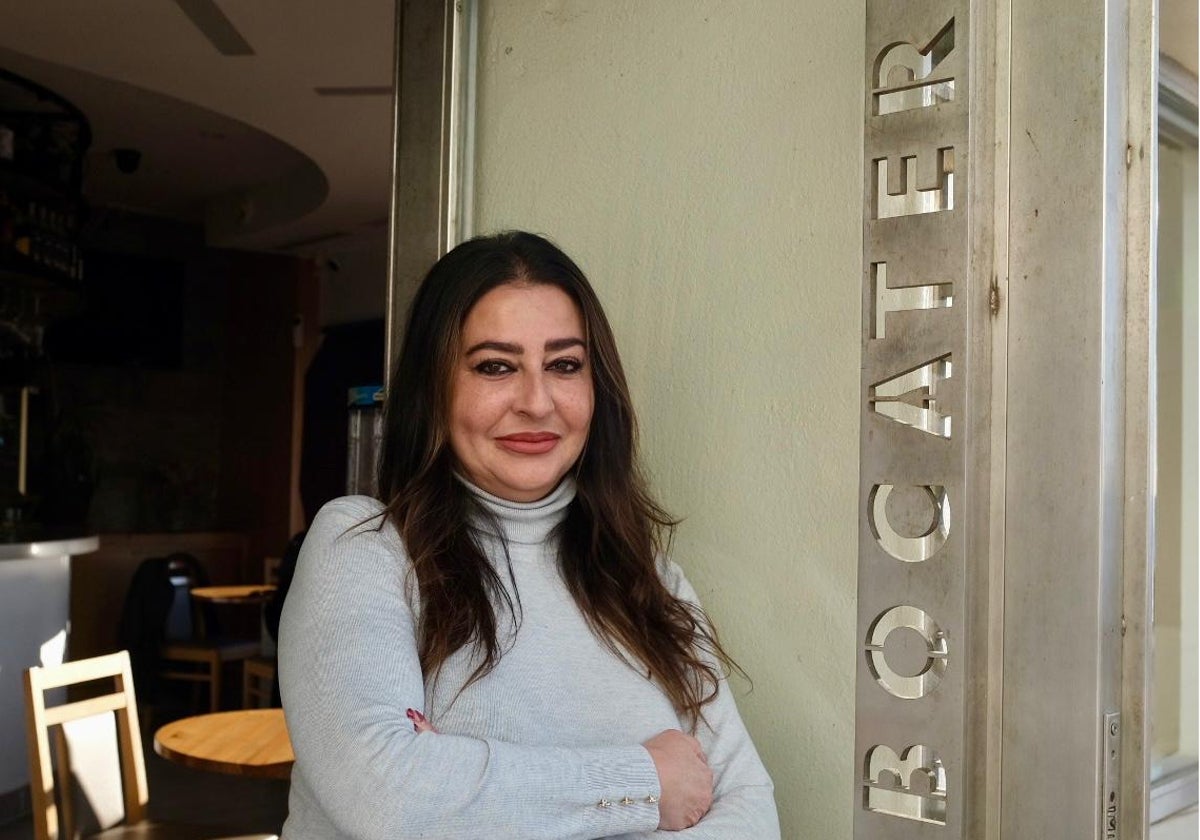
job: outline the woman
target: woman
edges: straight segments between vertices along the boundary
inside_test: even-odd
[[[328,504],[310,526],[283,616],[279,642],[282,696],[295,753],[286,840],[408,837],[510,840],[659,836],[658,829],[689,838],[769,840],[779,834],[771,783],[737,713],[721,672],[731,666],[678,567],[658,554],[671,520],[647,496],[636,462],[634,417],[612,334],[595,294],[575,264],[552,244],[529,233],[509,233],[462,243],[434,266],[414,299],[398,364],[389,385],[378,497],[348,497]]]

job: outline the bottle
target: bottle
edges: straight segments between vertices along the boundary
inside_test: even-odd
[[[14,228],[15,216],[7,192],[0,190],[0,259],[12,246],[15,233]]]
[[[0,123],[0,160],[12,162],[15,156],[15,132],[9,127]]]

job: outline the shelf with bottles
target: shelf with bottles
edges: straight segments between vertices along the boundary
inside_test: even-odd
[[[84,205],[81,197],[82,159],[92,139],[87,118],[66,99],[30,80],[0,68],[0,270],[10,274],[40,276],[77,288],[83,276],[83,263],[78,243]]]
[[[0,175],[0,268],[11,272],[40,275],[76,288],[83,279],[83,258],[78,242],[81,223],[80,203],[67,199],[33,198],[8,186]]]
[[[38,185],[53,190],[57,195],[77,196],[81,193],[83,160],[92,139],[90,125],[84,114],[69,101],[35,82],[0,68],[0,177],[23,180],[22,191],[37,197]]]
[[[0,68],[0,359],[41,356],[44,331],[51,320],[80,311],[82,300],[83,259],[78,243],[85,207],[81,194],[83,158],[92,140],[90,126],[84,114],[65,98],[35,82]]]
[[[84,299],[81,292],[67,288],[61,283],[30,273],[8,270],[0,265],[0,361],[13,358],[40,358],[43,352],[43,341],[48,324],[57,319],[77,315],[84,310]]]

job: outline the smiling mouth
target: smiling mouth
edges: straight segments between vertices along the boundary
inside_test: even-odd
[[[547,432],[534,432],[532,433],[519,433],[500,437],[496,439],[498,444],[504,449],[519,454],[542,454],[550,451],[556,446],[560,439],[559,435]]]

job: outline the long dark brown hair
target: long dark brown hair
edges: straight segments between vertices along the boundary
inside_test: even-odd
[[[546,239],[525,232],[510,232],[465,241],[439,260],[424,279],[411,305],[403,343],[388,389],[378,487],[381,498],[408,551],[420,598],[419,655],[424,674],[433,678],[452,653],[473,643],[483,656],[467,685],[492,670],[502,654],[497,638],[497,606],[513,611],[512,601],[467,524],[469,517],[483,513],[473,496],[454,476],[455,460],[447,437],[451,375],[460,357],[462,328],[472,307],[489,290],[514,282],[551,285],[564,291],[578,306],[583,320],[594,393],[594,411],[585,448],[574,468],[577,490],[558,532],[561,573],[575,602],[598,637],[619,657],[630,658],[655,680],[694,729],[704,705],[715,696],[721,672],[737,668],[721,646],[707,617],[697,608],[674,597],[659,577],[657,559],[668,547],[675,522],[649,495],[638,461],[636,421],[613,334],[592,287],[574,261]]]

